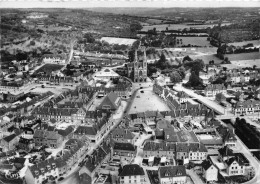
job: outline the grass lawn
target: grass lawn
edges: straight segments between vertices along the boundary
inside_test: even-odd
[[[209,61],[214,60],[215,65],[216,64],[219,64],[223,61],[214,55],[216,54],[212,54],[210,55],[191,55],[189,56],[193,59],[202,59],[206,65],[207,63],[208,65]]]
[[[50,72],[55,71],[60,69],[64,66],[63,65],[53,64],[46,64],[44,65],[40,68],[37,70],[36,70],[34,74],[36,74],[40,72],[52,73]]]

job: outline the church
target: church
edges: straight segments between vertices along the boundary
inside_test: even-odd
[[[138,61],[137,50],[135,50],[135,58],[133,62],[127,64],[128,77],[132,79],[134,83],[135,82],[146,82],[147,80],[147,62],[146,53],[145,49],[143,49],[144,55],[143,60]]]

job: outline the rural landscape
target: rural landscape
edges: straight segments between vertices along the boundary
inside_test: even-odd
[[[260,184],[260,8],[254,7],[176,8],[125,7],[119,8],[83,8],[1,8],[0,45],[0,184],[229,184]]]

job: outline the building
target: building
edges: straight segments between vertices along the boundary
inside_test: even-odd
[[[121,76],[115,72],[111,69],[107,68],[104,69],[100,70],[102,71],[97,71],[97,72],[93,74],[93,77],[97,79],[111,79],[118,78]]]
[[[148,141],[144,143],[143,154],[145,159],[149,159],[151,157],[157,157],[159,158],[166,157],[167,160],[175,159],[176,160],[180,160],[187,159],[197,161],[202,161],[206,159],[207,155],[207,150],[205,146],[201,143],[172,143],[166,142],[158,143],[150,141]]]
[[[134,144],[128,143],[123,143],[115,142],[113,148],[113,154],[112,154],[114,158],[117,158],[123,161],[127,161],[129,162],[133,160],[135,158],[137,150],[136,146],[132,145]]]
[[[19,139],[19,138],[15,133],[13,134],[12,134],[3,138],[1,141],[1,143],[2,151],[6,151],[13,150],[18,143]]]
[[[144,184],[146,183],[145,178],[145,174],[143,168],[136,164],[131,164],[123,166],[122,172],[118,174],[120,184]]]
[[[133,62],[127,64],[128,76],[130,79],[131,77],[134,82],[146,82],[147,78],[147,63],[146,52],[144,48],[144,56],[143,61],[139,61],[137,55],[137,49],[135,52],[135,58]]]
[[[227,94],[227,88],[223,85],[225,84],[210,84],[209,86],[208,84],[204,91],[206,97],[215,97],[216,94],[220,93]]]
[[[45,54],[43,57],[42,62],[48,64],[46,63],[51,64],[60,64],[65,65],[66,63],[66,56],[64,55],[59,55],[49,54]]]
[[[118,109],[121,104],[121,99],[118,95],[113,92],[110,92],[103,100],[99,106],[98,108],[100,109],[109,110],[113,112],[114,112]]]
[[[224,145],[225,146],[236,147],[237,141],[237,140],[235,136],[234,128],[229,125],[229,127],[225,127],[221,125],[216,128],[217,133],[219,134],[223,141]]]
[[[35,144],[34,145],[34,141],[33,139],[29,139],[21,137],[20,138],[18,144],[19,149],[26,150],[24,151],[29,151],[34,148]]]
[[[134,144],[137,139],[137,136],[130,131],[131,130],[120,128],[116,128],[111,134],[111,138],[114,140],[112,141],[124,143],[129,143]]]
[[[62,141],[62,136],[57,133],[59,132],[44,130],[36,130],[34,133],[33,138],[35,142],[35,146],[43,146],[43,145],[47,146],[51,148],[57,148],[61,145]]]
[[[259,100],[255,100],[251,99],[250,100],[242,101],[237,102],[232,109],[233,113],[236,115],[245,115],[249,114],[258,113],[260,112],[260,102]]]
[[[204,179],[205,177],[206,182],[214,182],[218,181],[218,168],[208,160],[204,160],[201,165],[202,167],[202,172]]]
[[[185,166],[179,165],[181,166],[167,166],[159,167],[158,172],[158,173],[160,184],[173,184],[171,183],[180,184],[185,184],[187,180],[187,176]]]
[[[83,166],[79,171],[79,176],[80,178],[83,174],[87,174],[88,176],[88,178],[89,184],[94,184],[94,182],[96,178],[96,173],[100,167],[102,163],[108,161],[111,157],[111,149],[109,141],[104,141],[100,146],[96,148],[93,152],[88,158]]]

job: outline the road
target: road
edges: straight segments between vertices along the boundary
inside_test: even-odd
[[[186,169],[187,176],[188,175],[189,175],[193,181],[194,183],[195,184],[205,184],[201,179],[194,171]]]
[[[120,112],[116,112],[119,113],[120,113],[118,119],[115,119],[115,123],[111,129],[111,130],[106,132],[106,134],[104,134],[103,138],[98,141],[100,142],[98,142],[94,145],[93,145],[91,149],[89,149],[87,154],[90,155],[92,154],[93,150],[95,150],[101,143],[101,142],[109,136],[109,133],[115,129],[121,121],[124,115],[124,111],[127,107],[129,103],[125,103],[127,104],[122,108]],[[77,169],[63,180],[58,182],[58,184],[79,184],[79,179],[78,172],[80,168],[78,169]]]
[[[255,171],[255,175],[253,179],[249,181],[244,183],[245,184],[260,184],[260,163],[252,154],[246,146],[239,138],[240,137],[236,136],[238,146],[240,147],[239,152],[242,152],[249,161],[252,166],[254,167]]]
[[[175,84],[177,85],[173,87],[174,90],[179,91],[183,91],[187,94],[193,98],[195,98],[205,105],[212,109],[214,109],[214,110],[222,115],[234,116],[233,114],[225,110],[226,109],[222,106],[213,101],[210,100],[203,96],[197,94],[192,91],[192,90],[185,88],[180,84]]]

